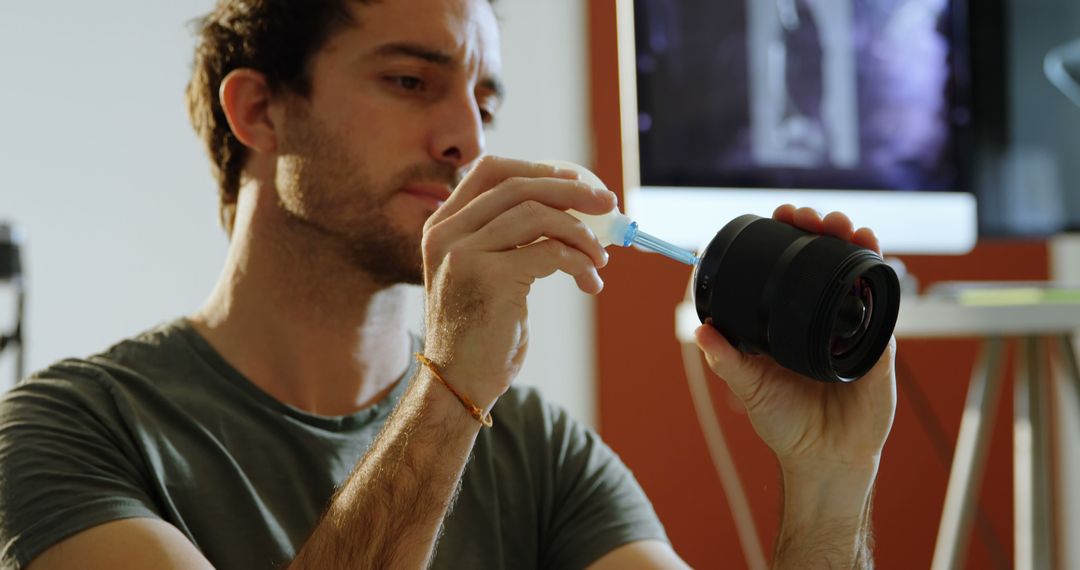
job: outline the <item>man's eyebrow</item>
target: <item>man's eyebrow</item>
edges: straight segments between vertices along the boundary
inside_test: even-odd
[[[392,43],[382,45],[374,50],[371,55],[377,58],[398,57],[402,56],[420,59],[433,64],[441,66],[448,66],[452,65],[454,61],[452,56],[448,53],[419,44],[411,43]]]
[[[405,42],[399,42],[381,45],[370,54],[375,58],[406,57],[418,59],[442,67],[449,67],[454,65],[454,57],[448,53],[421,44]],[[500,100],[505,100],[506,90],[504,84],[499,78],[492,76],[481,80],[480,87],[489,91]]]

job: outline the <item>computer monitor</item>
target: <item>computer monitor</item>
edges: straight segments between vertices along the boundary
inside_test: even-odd
[[[873,227],[887,253],[963,253],[974,247],[979,227],[972,181],[969,37],[966,0],[892,0],[887,2],[786,0],[619,0],[620,81],[626,209],[643,230],[686,247],[701,247],[729,220],[745,212],[767,216],[782,203],[846,212],[859,226]]]

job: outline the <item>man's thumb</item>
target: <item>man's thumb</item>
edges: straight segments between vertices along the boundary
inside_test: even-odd
[[[728,340],[711,325],[703,325],[695,330],[695,338],[711,369],[726,382],[736,395],[741,396],[751,391],[755,376],[750,369],[752,365],[747,356],[732,346]]]

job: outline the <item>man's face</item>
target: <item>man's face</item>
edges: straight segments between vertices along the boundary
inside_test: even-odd
[[[484,128],[500,104],[498,36],[497,22],[488,0],[387,0],[353,8],[360,25],[338,32],[313,59],[310,99],[287,95],[275,178],[280,204],[292,220],[310,227],[341,245],[356,264],[382,283],[422,283],[420,243],[423,224],[457,184],[469,166],[484,152]]]

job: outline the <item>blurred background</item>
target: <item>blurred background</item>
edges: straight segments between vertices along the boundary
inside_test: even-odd
[[[197,308],[212,286],[224,257],[226,238],[218,223],[216,190],[201,146],[188,124],[183,100],[194,44],[188,22],[211,8],[212,0],[177,0],[161,3],[114,0],[108,3],[0,3],[0,201],[0,222],[13,223],[21,237],[27,301],[24,334],[27,372],[64,357],[90,355],[125,337]],[[579,294],[571,280],[560,275],[538,283],[529,302],[533,341],[521,382],[535,385],[599,431],[635,472],[652,499],[678,552],[695,568],[742,567],[747,564],[688,392],[672,315],[686,288],[689,271],[657,256],[621,249],[603,274],[608,288],[596,300]],[[1080,285],[1080,217],[1080,112],[1048,82],[1043,72],[1046,53],[1080,35],[1080,4],[1072,0],[1001,0],[982,28],[967,30],[990,54],[980,59],[986,81],[968,84],[990,131],[954,144],[992,145],[1003,154],[983,183],[958,189],[978,200],[978,245],[947,255],[902,255],[922,288],[953,280],[1057,280]],[[626,103],[634,85],[620,80],[618,13],[615,0],[499,0],[508,99],[489,138],[489,153],[527,159],[560,158],[592,166],[614,191],[637,187],[637,141],[628,155]],[[882,568],[929,568],[977,340],[910,340],[901,341],[899,411],[882,467],[876,501],[877,559]],[[1006,390],[998,407],[965,568],[1013,568],[1012,394]],[[720,381],[711,390],[766,550],[776,530],[779,484],[775,464]],[[1055,516],[1059,522],[1057,568],[1080,568],[1080,545],[1063,539],[1080,535],[1080,502],[1074,457],[1062,452]],[[15,320],[13,284],[0,281],[0,332]],[[939,2],[850,0],[856,8],[943,5]],[[779,1],[807,20],[828,1]],[[667,15],[696,2],[654,0],[635,3]],[[14,383],[14,358],[0,353],[0,390]],[[694,39],[724,45],[732,25],[720,14],[715,33]],[[1076,442],[1080,418],[1061,416],[1061,441]],[[657,83],[650,104],[663,108],[664,84]],[[684,147],[658,146],[687,156],[704,138]],[[417,293],[411,319],[419,331],[421,309]],[[933,212],[915,210],[912,226]]]

